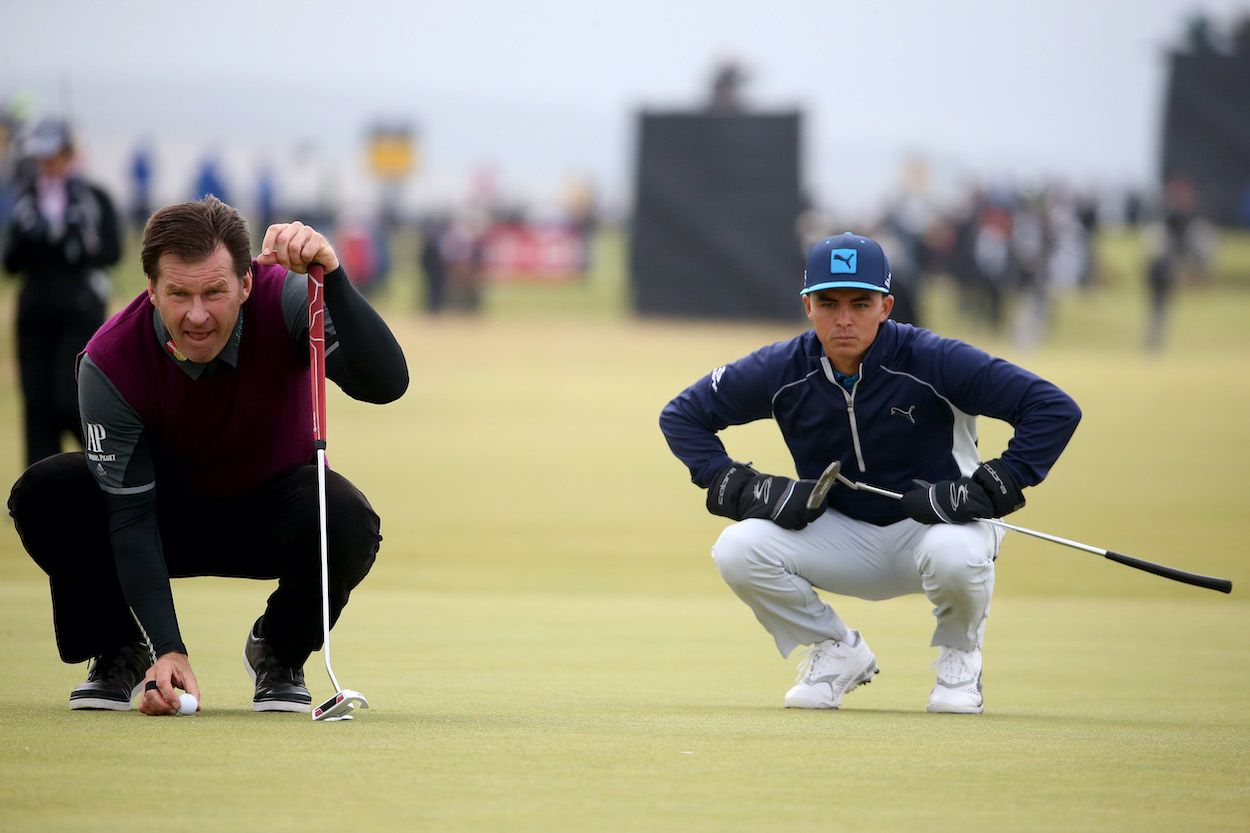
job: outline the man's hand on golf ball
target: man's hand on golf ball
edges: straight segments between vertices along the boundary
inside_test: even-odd
[[[139,702],[139,711],[144,714],[154,716],[179,714],[182,701],[176,689],[180,689],[195,698],[195,706],[190,713],[197,711],[200,693],[195,675],[190,666],[188,657],[184,654],[172,652],[161,656],[147,672]]]

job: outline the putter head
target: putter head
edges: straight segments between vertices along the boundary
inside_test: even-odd
[[[809,496],[805,506],[810,510],[817,510],[840,475],[840,461],[835,460],[823,472]]]
[[[312,710],[312,717],[313,721],[336,721],[354,718],[351,712],[358,708],[368,708],[369,704],[366,698],[359,692],[343,689]]]

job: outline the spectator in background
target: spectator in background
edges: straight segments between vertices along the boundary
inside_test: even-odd
[[[1149,309],[1145,345],[1148,350],[1159,350],[1162,346],[1166,315],[1176,284],[1184,282],[1200,282],[1205,280],[1213,246],[1212,226],[1199,214],[1195,190],[1187,177],[1173,174],[1165,185],[1161,216],[1146,229],[1145,239],[1149,254],[1149,263],[1146,274],[1149,297]]]
[[[874,232],[890,263],[894,273],[892,293],[896,299],[890,316],[898,322],[921,326],[919,298],[921,278],[921,241],[904,224],[904,220],[898,212],[891,210],[886,215],[879,229]]]
[[[231,201],[229,191],[221,172],[220,161],[216,152],[210,150],[202,160],[192,190],[192,199],[202,199],[211,194],[228,205]]]
[[[944,260],[960,291],[960,313],[971,313],[995,332],[1001,332],[1010,319],[1013,339],[1023,347],[1039,344],[1051,323],[1055,295],[1093,284],[1096,270],[1091,239],[1097,223],[1092,202],[1078,197],[1067,185],[1060,182],[1032,189],[1009,185],[970,191],[965,205],[948,219],[949,228],[933,234],[933,252],[951,250]],[[937,241],[949,237],[949,243]]]
[[[977,206],[968,240],[971,268],[963,283],[968,293],[965,298],[974,302],[969,307],[980,312],[995,332],[1000,332],[1005,322],[1007,301],[1013,285],[1011,238],[1013,216],[1010,207],[1010,196],[997,192]]]
[[[131,220],[136,229],[142,229],[152,211],[152,188],[153,166],[151,144],[146,140],[142,140],[135,147],[131,161],[131,180],[133,189],[131,211]]]
[[[1036,346],[1043,334],[1050,314],[1050,289],[1049,258],[1053,243],[1045,202],[1045,194],[1022,195],[1012,215],[1010,238],[1010,248],[1020,296],[1020,304],[1013,325],[1013,337],[1017,344],[1030,347]]]
[[[5,237],[3,256],[4,270],[24,277],[17,308],[17,346],[24,410],[26,456],[28,465],[61,451],[62,436],[68,431],[81,441],[79,413],[74,372],[75,358],[104,320],[110,285],[104,270],[119,261],[121,250],[119,226],[113,203],[105,191],[81,177],[74,168],[75,155],[72,134],[66,122],[47,118],[36,125],[26,140],[24,151],[34,162],[33,174],[20,183]]]
[[[748,77],[737,61],[729,59],[721,62],[714,70],[708,102],[708,110],[715,113],[731,114],[741,112],[744,108],[742,90]]]
[[[424,305],[427,312],[431,314],[439,314],[446,304],[447,267],[442,250],[442,237],[448,221],[440,217],[432,217],[425,220],[421,226],[420,266],[425,280]]]
[[[276,175],[272,161],[265,159],[260,164],[257,171],[256,186],[256,210],[259,220],[258,227],[266,228],[278,222],[277,211],[277,188]]]
[[[474,313],[480,309],[482,289],[484,281],[483,268],[484,245],[487,222],[485,217],[469,213],[454,219],[444,228],[440,237],[440,253],[447,272],[447,307],[459,312]]]
[[[18,167],[20,158],[18,137],[20,130],[21,120],[15,112],[0,102],[0,230],[6,228],[13,204],[18,178]]]
[[[389,275],[390,265],[390,253],[388,236],[382,224],[378,220],[362,217],[353,217],[339,224],[336,235],[336,241],[342,262],[356,287],[366,296],[370,296],[383,288]]]

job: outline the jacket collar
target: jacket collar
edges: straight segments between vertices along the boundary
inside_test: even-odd
[[[899,337],[898,324],[890,318],[882,323],[874,340],[865,354],[860,366],[859,373],[861,380],[873,369],[884,363],[885,358],[893,352]],[[811,335],[811,343],[809,347],[809,353],[814,360],[820,364],[826,377],[832,382],[838,385],[832,365],[824,354],[823,347],[813,331],[809,331]]]

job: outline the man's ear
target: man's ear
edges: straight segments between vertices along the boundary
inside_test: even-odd
[[[881,320],[883,322],[888,318],[892,310],[895,299],[892,294],[886,294],[883,299],[883,303],[884,311]]]
[[[156,281],[149,275],[147,285],[147,292],[150,302],[154,307],[157,306],[156,287]]]
[[[253,280],[252,271],[249,269],[241,279],[241,286],[242,302],[246,302],[250,295],[253,285]]]

